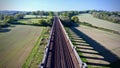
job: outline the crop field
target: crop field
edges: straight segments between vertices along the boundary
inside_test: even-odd
[[[33,48],[37,41],[40,35],[43,28],[43,27],[32,26],[24,25],[12,25],[11,27],[5,28],[0,31],[0,68],[21,68],[23,64],[24,64],[26,59],[31,51],[32,47]]]
[[[81,14],[79,15],[78,15],[80,22],[86,22],[91,24],[95,26],[101,27],[109,29],[120,32],[120,25],[118,24],[117,24],[107,21],[95,18],[90,14]]]
[[[120,48],[119,43],[120,45],[119,39],[120,41],[120,35],[111,33],[109,32],[104,31],[100,30],[90,27],[81,25],[80,27],[72,27],[69,31],[71,32],[68,32],[68,34],[72,42],[76,47],[76,49],[82,61],[87,63],[88,67],[89,68],[116,68],[117,65],[119,67],[120,66],[118,62],[119,62],[120,55],[119,51],[120,53]]]
[[[120,52],[119,54],[120,50],[120,44],[119,46],[120,42],[119,43],[120,39],[120,35],[115,34],[104,31],[103,31],[89,27],[85,26],[81,26],[76,28],[81,31],[94,40],[101,44],[101,45],[109,50],[115,54],[120,57]],[[104,50],[103,51],[104,53]]]

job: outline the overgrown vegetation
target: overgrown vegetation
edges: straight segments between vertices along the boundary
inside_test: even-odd
[[[39,65],[43,58],[45,46],[47,45],[47,40],[49,33],[49,27],[44,27],[44,30],[43,28],[42,32],[37,41],[30,54],[26,60],[26,61],[22,67],[23,68],[38,68]]]

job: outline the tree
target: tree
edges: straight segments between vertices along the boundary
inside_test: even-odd
[[[79,18],[76,16],[72,16],[71,19],[73,22],[78,23],[79,22]]]
[[[5,15],[7,16],[4,16],[4,22],[6,23],[10,23],[14,21],[14,16],[9,15]]]
[[[51,10],[49,13],[49,16],[53,16],[53,12]]]
[[[4,15],[2,13],[0,16],[0,20],[3,20],[4,19]]]
[[[44,15],[44,11],[37,11],[37,15],[40,15],[42,17]]]
[[[49,24],[47,23],[46,22],[44,19],[40,19],[39,21],[38,19],[39,24],[43,26],[47,26]]]
[[[50,17],[46,20],[46,24],[47,22],[49,26],[52,26],[53,18],[54,17]]]
[[[33,11],[32,13],[31,11],[31,15],[35,15],[37,19],[38,17],[37,16],[37,12]]]
[[[17,20],[20,19],[22,19],[24,18],[24,14],[17,14],[13,17]]]
[[[116,23],[120,24],[120,17],[119,12],[114,12],[102,11],[92,11],[92,15],[97,18],[110,21]]]
[[[34,11],[30,13],[32,14],[30,15],[36,15],[36,12]]]
[[[68,27],[72,25],[70,18],[67,16],[63,16],[65,17],[61,17],[62,24],[65,26],[69,26]]]

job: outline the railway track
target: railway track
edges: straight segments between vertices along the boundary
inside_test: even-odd
[[[60,19],[58,17],[54,17],[53,25],[51,31],[49,39],[48,44],[46,47],[44,57],[42,62],[39,67],[42,68],[86,68],[86,64],[82,62],[80,58],[79,57],[79,56],[76,51],[74,46],[73,46],[66,33],[62,24],[61,23]]]

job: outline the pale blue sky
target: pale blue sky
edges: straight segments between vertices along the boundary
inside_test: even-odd
[[[0,0],[0,10],[14,10],[29,11],[43,10],[46,11],[55,11],[70,10],[90,10],[94,9],[99,10],[105,10],[116,11],[120,11],[120,7],[119,3],[120,5],[120,0]]]

